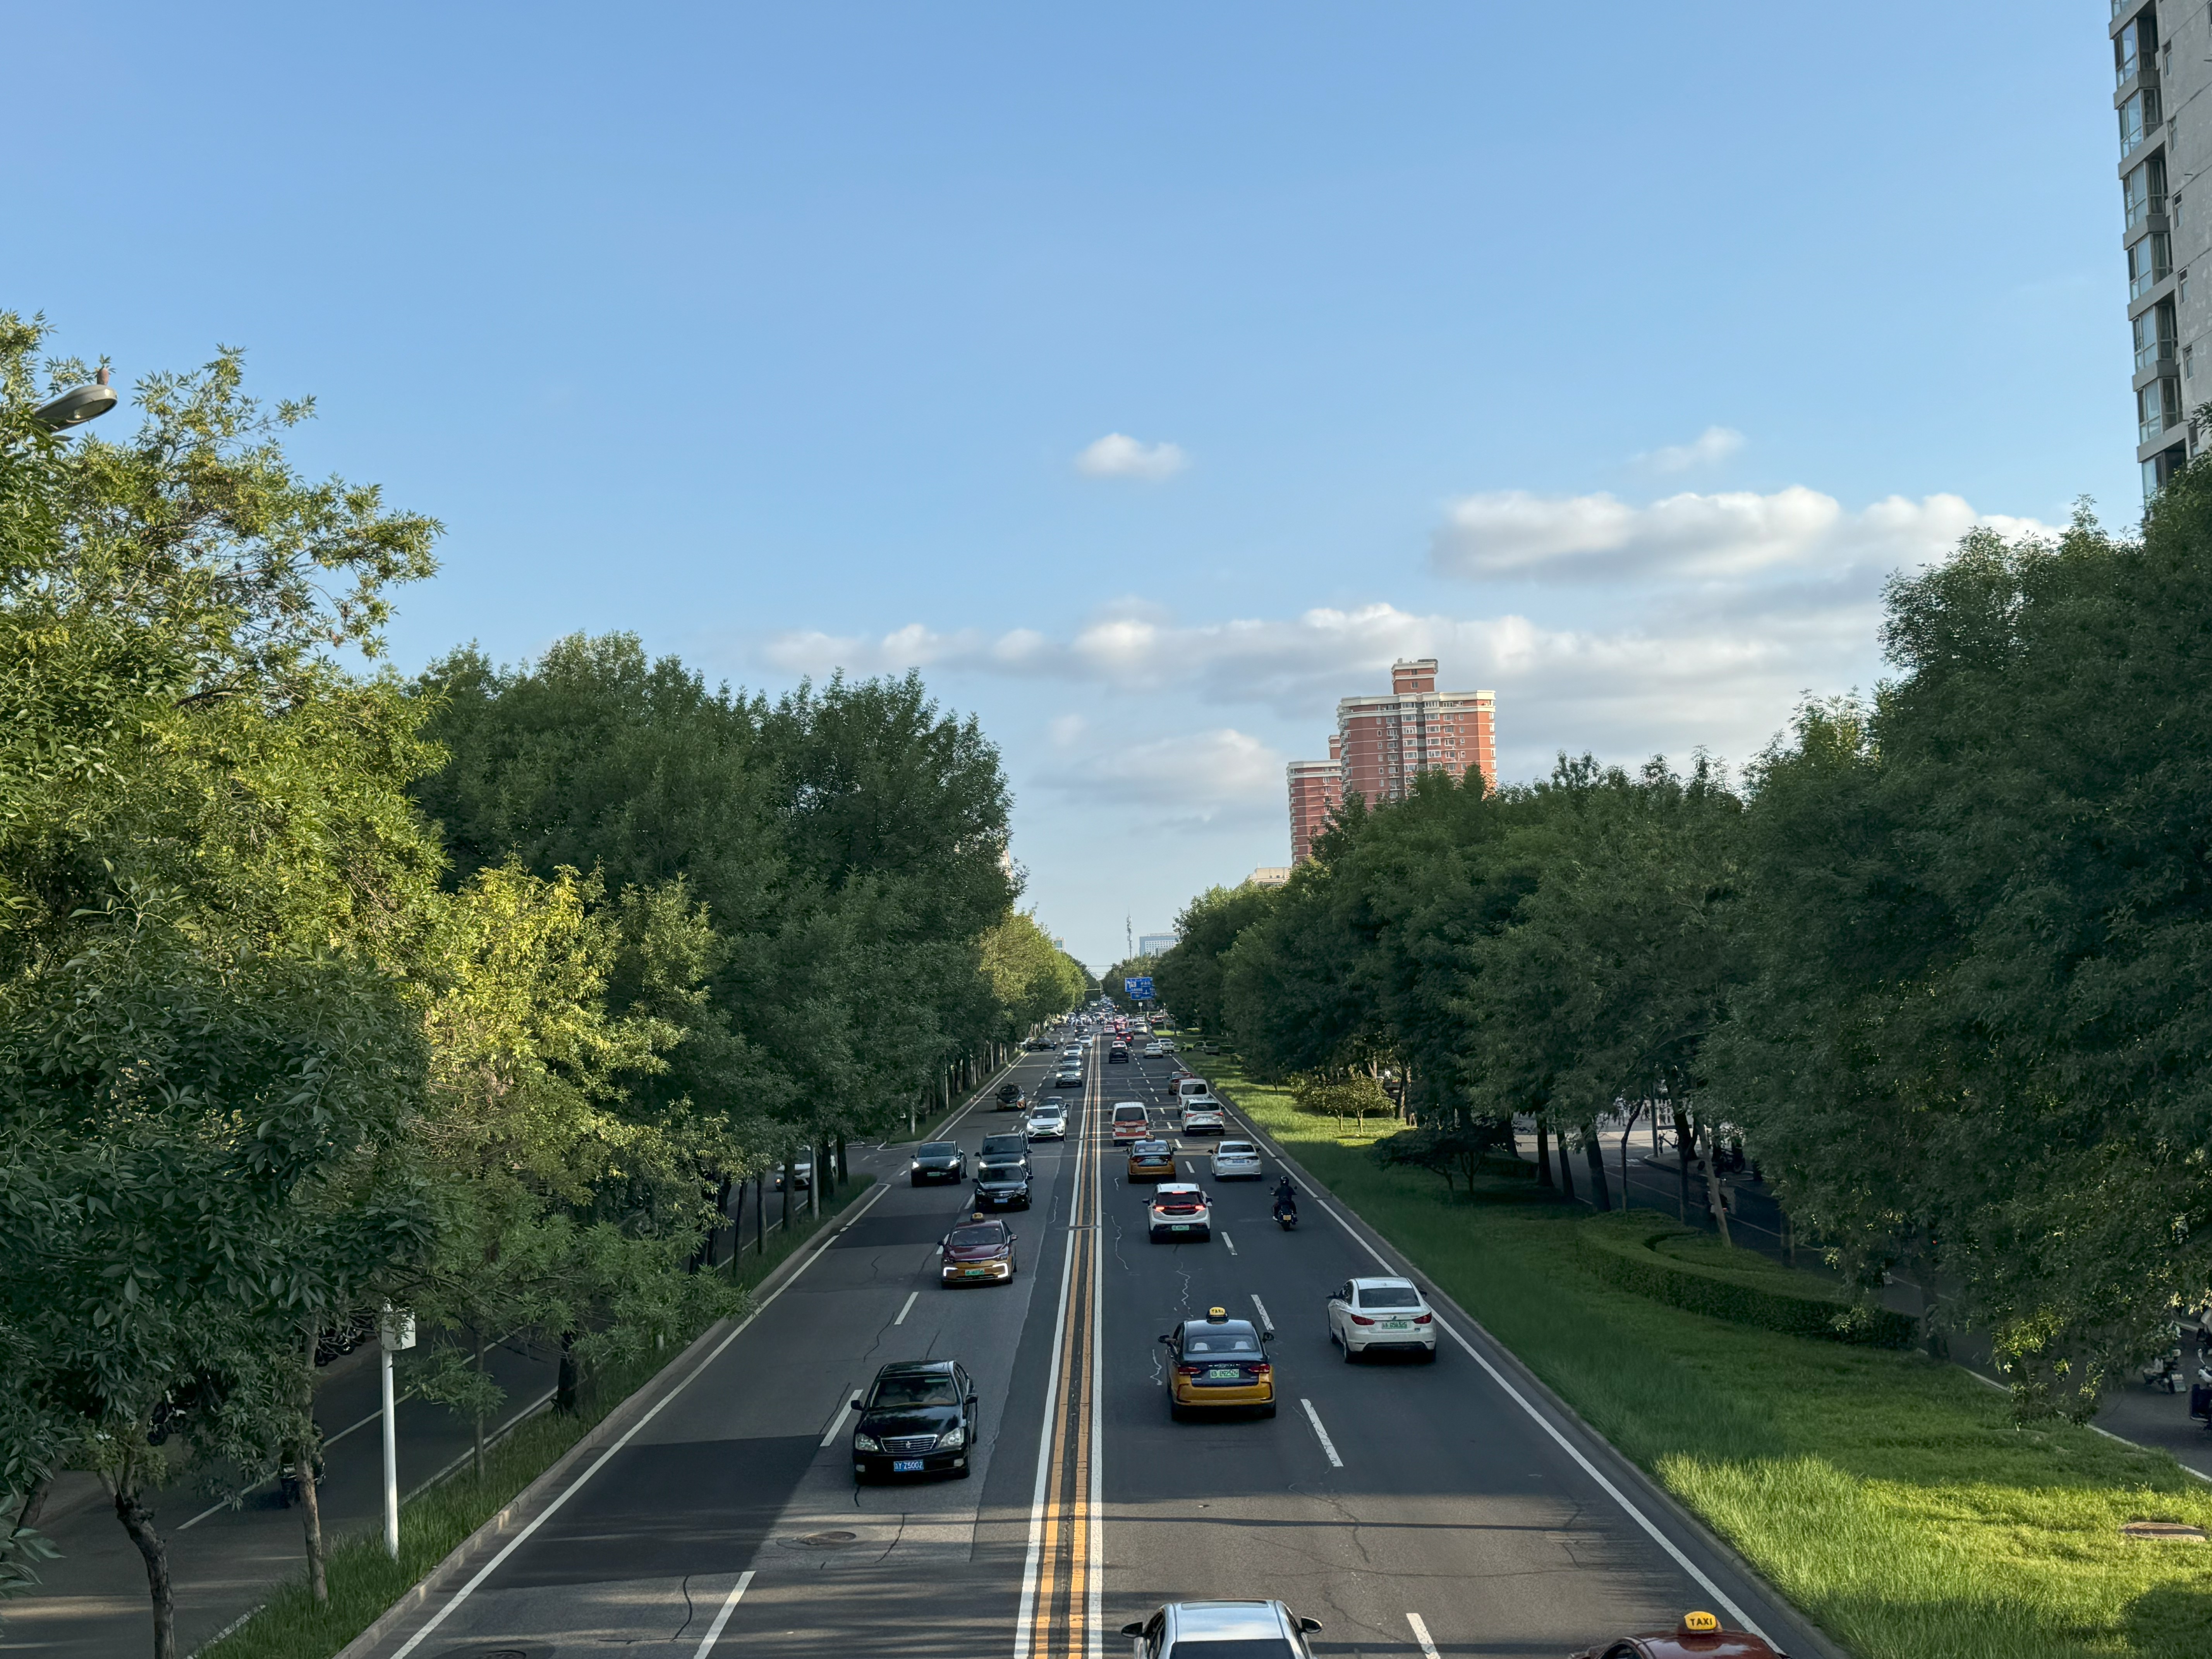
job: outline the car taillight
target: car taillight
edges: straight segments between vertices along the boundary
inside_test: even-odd
[[[1362,1326],[1373,1326],[1376,1322],[1373,1319],[1352,1313],[1350,1316],[1352,1323]]]
[[[1185,1363],[1178,1364],[1177,1369],[1179,1374],[1188,1376],[1201,1376],[1206,1368],[1200,1364]]]
[[[1431,1322],[1433,1316],[1426,1312],[1416,1316],[1413,1322],[1415,1325],[1426,1325]]]
[[[1272,1365],[1267,1363],[1260,1363],[1251,1368],[1253,1376],[1256,1378],[1267,1378],[1272,1376]]]

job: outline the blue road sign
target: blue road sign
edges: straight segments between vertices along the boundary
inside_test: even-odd
[[[1125,994],[1133,1000],[1150,1000],[1154,999],[1153,982],[1150,976],[1131,976],[1124,979]]]

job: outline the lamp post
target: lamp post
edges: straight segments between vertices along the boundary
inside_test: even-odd
[[[416,1320],[411,1313],[395,1312],[387,1300],[380,1328],[385,1538],[388,1555],[396,1561],[399,1553],[398,1513],[399,1501],[397,1466],[394,1370],[393,1354],[416,1346]]]
[[[63,432],[103,416],[115,407],[119,398],[111,385],[111,371],[104,367],[99,370],[93,384],[77,386],[59,394],[33,410],[33,417],[52,432]]]

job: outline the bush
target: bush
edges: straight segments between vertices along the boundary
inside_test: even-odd
[[[1913,1346],[1919,1329],[1916,1319],[1888,1310],[1863,1306],[1844,1291],[1747,1254],[1741,1266],[1691,1261],[1662,1251],[1669,1243],[1703,1243],[1703,1235],[1632,1212],[1591,1218],[1576,1228],[1576,1251],[1582,1266],[1608,1285],[1692,1312],[1792,1335],[1875,1347],[1900,1348]]]
[[[1492,1122],[1479,1121],[1470,1125],[1403,1130],[1374,1144],[1370,1153],[1384,1166],[1412,1166],[1443,1177],[1449,1191],[1456,1179],[1465,1179],[1472,1194],[1478,1174],[1489,1173],[1482,1166],[1510,1139],[1510,1130]]]

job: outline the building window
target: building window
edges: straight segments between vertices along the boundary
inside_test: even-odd
[[[2130,246],[2126,252],[2129,281],[2129,296],[2131,301],[2141,296],[2171,274],[2169,238],[2162,232],[2151,234]]]
[[[2156,153],[2141,165],[2130,172],[2124,179],[2124,203],[2126,228],[2131,231],[2145,225],[2152,216],[2164,215],[2166,190],[2164,156]]]
[[[2177,335],[2175,301],[2169,297],[2133,319],[2136,371],[2139,372],[2152,368],[2155,363],[2172,362]]]
[[[2137,392],[2139,441],[2148,441],[2180,425],[2180,402],[2179,380],[2168,375],[2148,383]]]
[[[2122,157],[2130,155],[2154,131],[2160,119],[2157,90],[2154,88],[2145,88],[2130,95],[2120,106],[2118,112]]]
[[[2185,378],[2191,377],[2193,372],[2191,360],[2194,345],[2183,347],[2181,354],[2182,372]]]

